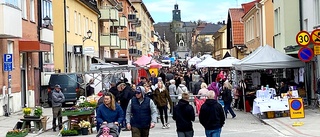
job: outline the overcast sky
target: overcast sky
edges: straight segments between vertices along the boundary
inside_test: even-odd
[[[181,16],[182,21],[196,21],[200,19],[208,22],[212,22],[215,23],[219,21],[226,20],[227,18],[227,13],[229,8],[234,8],[241,7],[239,6],[243,3],[254,1],[252,0],[143,0],[148,10],[151,14],[156,23],[159,22],[168,22],[172,20],[172,11],[174,8],[174,4],[178,4],[181,11]]]

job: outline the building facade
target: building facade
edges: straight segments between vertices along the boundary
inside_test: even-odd
[[[222,26],[217,32],[215,32],[213,36],[214,40],[214,52],[213,57],[217,60],[222,60],[223,58],[226,54],[230,54],[230,49],[227,48],[226,40],[227,32],[226,25]]]
[[[260,32],[262,36],[260,36],[262,40],[262,45],[269,45],[272,47],[274,47],[274,42],[273,38],[274,32],[274,22],[273,5],[273,1],[271,0],[261,0],[260,3],[259,7],[261,7],[260,10],[261,21],[260,25],[262,26],[262,32]]]
[[[56,72],[82,72],[90,70],[91,57],[99,57],[99,53],[98,18],[100,13],[98,7],[97,3],[93,0],[78,0],[68,1],[58,0],[54,0],[53,3],[54,32],[54,68]],[[64,11],[62,15],[61,17],[61,11]]]

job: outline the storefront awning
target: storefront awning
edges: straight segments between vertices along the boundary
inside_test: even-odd
[[[45,44],[41,43],[38,41],[30,41],[23,40],[19,41],[19,52],[50,52],[50,46],[49,44]]]

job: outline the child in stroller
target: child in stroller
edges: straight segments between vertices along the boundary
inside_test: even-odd
[[[119,137],[118,126],[112,123],[103,123],[100,128],[96,137]]]

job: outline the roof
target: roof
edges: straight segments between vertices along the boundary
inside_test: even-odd
[[[214,24],[210,23],[209,23],[204,27],[206,28],[203,28],[201,32],[198,34],[203,35],[212,35],[220,29],[223,25]]]
[[[131,0],[132,3],[140,3],[144,11],[145,11],[149,18],[152,22],[153,24],[155,22],[151,15],[146,6],[142,0]]]
[[[240,21],[241,18],[244,14],[244,9],[242,8],[230,8],[229,10],[229,14],[231,18],[231,20],[232,22],[237,21],[241,22]]]
[[[250,11],[250,9],[252,9],[255,5],[255,3],[259,3],[261,1],[259,0],[254,0],[254,1],[246,3],[241,4],[243,9],[244,9],[244,13],[246,13]]]

